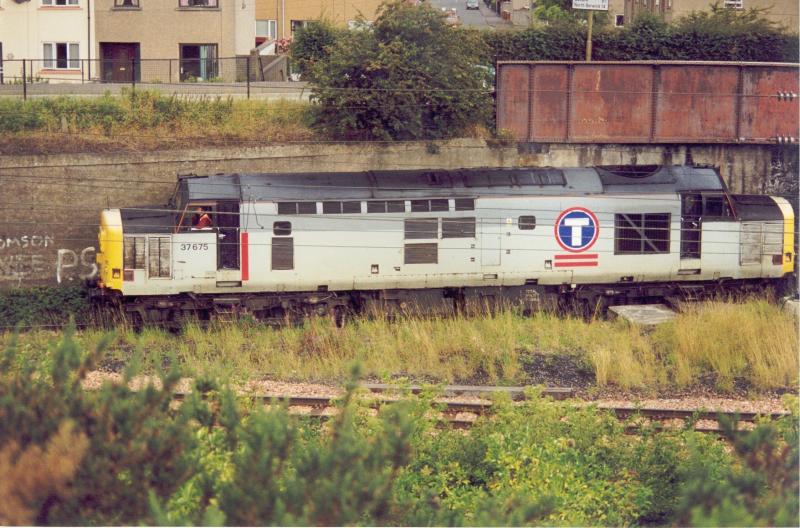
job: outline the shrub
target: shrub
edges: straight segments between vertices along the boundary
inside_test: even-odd
[[[63,469],[56,465],[38,468],[40,472],[55,477],[50,489],[44,488],[31,495],[25,480],[16,481],[12,494],[39,524],[134,524],[150,520],[147,497],[150,490],[163,496],[175,490],[191,472],[185,453],[193,449],[189,425],[194,406],[188,404],[175,414],[170,411],[172,393],[179,378],[177,370],[161,375],[158,387],[151,382],[135,393],[126,384],[106,385],[99,392],[84,391],[81,384],[86,375],[96,364],[107,341],[103,340],[96,350],[87,354],[81,353],[68,331],[44,361],[36,362],[19,352],[14,343],[7,347],[0,364],[0,452],[49,453],[67,451]],[[0,482],[10,480],[16,468],[0,465],[7,473],[0,476]],[[136,371],[133,367],[126,373],[125,382],[129,381]],[[70,480],[69,492],[65,492],[63,482]],[[72,445],[64,445],[72,434]],[[65,424],[71,424],[65,432]]]
[[[382,4],[373,28],[349,32],[326,49],[329,53],[317,59],[307,72],[307,77],[313,84],[312,92],[316,126],[333,137],[383,140],[432,139],[457,136],[472,125],[488,123],[493,103],[486,88],[486,72],[476,67],[485,53],[479,40],[473,39],[471,45],[460,40],[460,33],[447,26],[441,13],[427,5],[413,6],[398,0]]]
[[[88,291],[82,286],[37,286],[39,287],[15,288],[0,291],[0,321],[3,321],[3,326],[28,325],[53,325],[60,326],[65,324],[72,318],[78,324],[88,323],[91,319],[91,310],[88,297]]]
[[[330,22],[325,20],[311,21],[296,33],[290,47],[291,56],[300,74],[304,75],[308,74],[316,63],[327,58],[331,50],[343,33]]]

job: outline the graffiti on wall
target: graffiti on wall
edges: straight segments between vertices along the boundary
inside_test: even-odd
[[[90,279],[96,276],[98,270],[95,261],[95,248],[90,246],[79,250],[58,247],[54,236],[47,234],[26,234],[16,236],[0,235],[0,282],[15,282],[19,284],[30,281],[45,282],[54,280],[59,283]]]

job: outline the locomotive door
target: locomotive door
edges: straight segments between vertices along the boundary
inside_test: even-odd
[[[502,226],[500,218],[498,218],[498,212],[490,213],[491,218],[481,218],[480,225],[480,229],[481,237],[480,242],[481,246],[481,268],[501,266],[501,242],[502,241],[501,230]]]
[[[702,226],[703,198],[701,194],[697,193],[681,195],[681,237],[680,248],[681,270],[692,269],[700,269],[702,235]]]
[[[241,281],[240,264],[240,239],[239,232],[240,224],[239,205],[238,201],[222,201],[217,203],[217,281]]]

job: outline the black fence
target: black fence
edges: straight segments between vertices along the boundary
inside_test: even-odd
[[[26,59],[0,60],[0,95],[20,95],[25,98],[32,93],[41,94],[60,93],[91,94],[91,86],[100,87],[100,91],[113,86],[129,86],[135,88],[138,84],[148,88],[160,88],[173,93],[199,94],[206,93],[236,93],[249,96],[253,90],[258,91],[270,84],[297,81],[290,69],[291,65],[286,55],[261,56],[257,55],[222,58],[218,57],[166,59],[145,59],[122,57],[99,59],[72,59],[65,54],[53,59]],[[77,89],[78,84],[87,89]]]

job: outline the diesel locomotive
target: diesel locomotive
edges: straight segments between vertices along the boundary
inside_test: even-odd
[[[730,194],[715,168],[690,166],[620,166],[585,168],[505,168],[306,173],[224,174],[180,177],[170,204],[103,210],[99,234],[97,298],[119,308],[138,323],[169,325],[191,318],[206,320],[246,314],[258,320],[282,320],[329,314],[341,323],[349,314],[362,312],[452,314],[474,303],[485,307],[507,302],[525,312],[565,306],[587,311],[612,305],[701,298],[726,291],[757,290],[793,282],[795,266],[794,210],[784,197]]]

